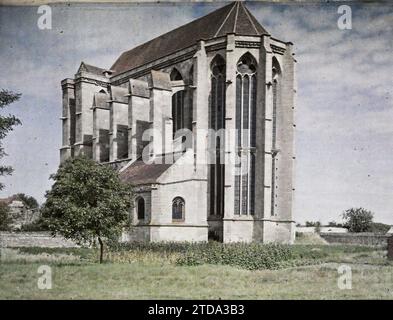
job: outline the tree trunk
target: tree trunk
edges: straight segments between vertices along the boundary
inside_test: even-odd
[[[103,242],[99,236],[98,239],[100,246],[100,265],[103,261]]]

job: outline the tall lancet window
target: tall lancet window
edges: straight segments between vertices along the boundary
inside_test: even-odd
[[[175,133],[179,130],[184,128],[185,123],[184,106],[184,90],[180,90],[175,93],[172,97],[172,110],[173,132],[173,137],[175,137]],[[183,81],[183,79],[179,71],[175,68],[171,71],[170,77],[171,81],[179,81],[179,82]]]
[[[278,152],[276,140],[277,134],[277,113],[279,102],[280,95],[281,77],[281,69],[277,59],[273,56],[272,69],[272,77],[273,83],[272,87],[273,93],[273,99],[272,122],[272,164],[271,191],[272,189],[271,196],[271,216],[277,215],[276,208],[277,204],[276,203],[276,172],[277,168],[276,163],[276,156]]]
[[[239,160],[236,165],[237,173],[235,177],[235,214],[242,215],[254,215],[255,211],[255,158],[256,136],[256,87],[257,83],[256,76],[256,62],[251,54],[247,53],[242,56],[237,64],[236,89],[236,118],[237,140],[237,149]]]
[[[210,98],[209,121],[209,128],[216,130],[217,136],[214,142],[215,147],[211,152],[213,162],[210,166],[209,180],[210,198],[210,215],[223,216],[224,210],[224,182],[225,168],[224,149],[225,141],[219,131],[225,128],[225,106],[226,80],[226,72],[225,61],[221,56],[217,55],[213,60],[211,66],[211,87]]]

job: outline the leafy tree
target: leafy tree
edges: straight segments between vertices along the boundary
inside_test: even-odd
[[[2,145],[2,140],[6,137],[9,132],[13,130],[14,126],[21,124],[21,121],[13,115],[10,114],[6,116],[0,115],[0,159],[7,155],[6,154]],[[10,104],[20,99],[21,94],[11,92],[7,90],[1,89],[0,92],[0,110],[4,108]],[[0,165],[0,176],[8,175],[12,174],[13,170],[11,166]],[[0,183],[0,190],[4,188],[4,184]]]
[[[306,221],[305,224],[306,227],[315,227],[319,224],[321,223],[317,221],[318,222],[310,221]]]
[[[93,243],[98,240],[100,247],[100,264],[103,260],[104,240],[118,239],[123,228],[127,225],[132,194],[131,187],[121,181],[116,171],[108,166],[99,165],[92,160],[82,157],[66,160],[59,168],[56,174],[50,177],[55,181],[51,190],[46,193],[46,202],[43,207],[42,214],[46,225],[53,235],[59,234],[80,244]]]
[[[4,203],[0,203],[0,229],[1,231],[5,231],[9,230],[9,226],[11,222],[10,211],[8,205]]]
[[[24,193],[19,193],[14,197],[20,201],[22,201],[25,206],[29,209],[35,209],[39,208],[39,206],[38,202],[34,197],[25,195]]]
[[[347,210],[342,214],[344,221],[345,221],[344,226],[348,228],[350,232],[366,232],[371,231],[371,228],[374,216],[372,212],[363,208],[351,208]]]

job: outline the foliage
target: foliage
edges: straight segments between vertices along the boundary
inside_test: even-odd
[[[185,265],[189,266],[207,264],[217,264],[234,266],[250,270],[265,269],[277,269],[285,265],[294,258],[292,252],[291,247],[287,245],[251,243],[241,243],[225,244],[216,242],[200,243],[192,243],[184,242],[180,243],[174,242],[148,243],[138,242],[118,244],[111,247],[112,251],[137,251],[146,253],[153,252],[159,253],[162,255],[171,256],[171,254],[178,253],[176,263],[179,265]]]
[[[116,171],[109,167],[97,164],[92,160],[82,157],[68,159],[59,168],[56,174],[50,177],[55,181],[51,190],[47,192],[42,214],[46,224],[53,235],[58,233],[67,239],[71,239],[79,244],[93,244],[97,238],[100,245],[100,263],[103,259],[103,241],[111,238],[115,239],[119,237],[123,228],[127,225],[132,194],[130,186],[123,183],[120,179]]]
[[[31,196],[29,196],[23,193],[19,193],[15,195],[15,197],[16,199],[23,202],[24,205],[29,209],[38,209],[39,207],[38,201],[33,197]]]
[[[10,114],[6,116],[0,115],[0,159],[7,155],[6,154],[2,145],[2,140],[6,137],[9,132],[13,130],[14,126],[21,124],[21,121],[13,115]],[[0,92],[0,110],[19,99],[21,95],[7,90],[1,89]],[[13,170],[12,167],[8,166],[0,165],[0,176],[8,175],[12,174]],[[0,191],[5,186],[0,182]]]
[[[112,244],[109,249],[108,260],[115,263],[153,263],[159,265],[177,264],[183,266],[191,266],[208,264],[219,265],[228,265],[244,269],[252,270],[261,269],[276,269],[289,267],[340,261],[344,257],[348,259],[355,255],[367,254],[374,251],[383,252],[383,249],[364,246],[350,245],[331,245],[321,244],[285,245],[250,243],[238,243],[226,244],[214,242],[205,243],[171,242],[150,243],[146,242],[132,242],[128,243],[120,243]]]
[[[330,221],[329,223],[328,221],[328,226],[331,227],[338,227],[342,228],[343,226],[343,224],[338,223],[334,221]]]
[[[8,205],[4,203],[0,203],[0,231],[5,231],[9,230],[9,226],[11,222],[10,211]]]
[[[372,222],[374,223],[371,223],[371,232],[381,234],[385,234],[390,230],[391,226],[383,223]]]
[[[31,223],[22,225],[21,227],[21,231],[33,232],[44,231],[48,231],[48,227],[46,223],[43,218],[39,218],[39,219]]]
[[[314,222],[315,221],[306,221],[305,224],[306,227],[316,227],[321,225],[322,224],[318,221]]]
[[[350,208],[343,213],[342,216],[345,222],[344,226],[348,228],[350,232],[369,232],[373,230],[371,228],[373,220],[373,216],[374,216],[372,212],[363,208]]]
[[[289,246],[274,244],[264,244],[264,245],[255,243],[249,244],[240,243],[232,244],[211,243],[208,248],[208,250],[197,250],[186,253],[186,254],[178,259],[177,264],[182,265],[220,264],[234,266],[250,270],[267,269],[277,269],[281,267],[283,263],[293,259],[292,251]]]

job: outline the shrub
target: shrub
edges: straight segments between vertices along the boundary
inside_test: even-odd
[[[174,263],[181,266],[195,266],[204,264],[223,265],[228,265],[249,270],[270,269],[276,269],[288,267],[313,264],[318,263],[328,256],[325,251],[321,249],[313,250],[308,246],[295,246],[275,244],[245,243],[238,243],[226,244],[215,242],[194,243],[186,242],[161,242],[157,243],[139,242],[118,243],[114,242],[110,244],[108,256],[110,261],[127,263],[138,262],[170,263]]]
[[[267,269],[277,269],[282,266],[282,263],[293,259],[292,251],[289,246],[274,244],[245,244],[241,243],[231,244],[209,243],[203,251],[200,246],[178,258],[177,264],[191,266],[203,264],[217,264],[234,266],[250,270]]]
[[[48,228],[42,218],[39,219],[31,223],[22,225],[21,230],[21,231],[32,232],[44,231],[48,231]]]

